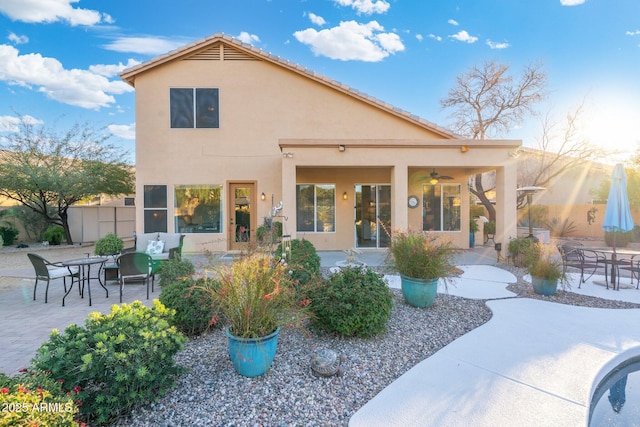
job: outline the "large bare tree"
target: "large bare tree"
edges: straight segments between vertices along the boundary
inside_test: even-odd
[[[570,171],[578,168],[590,161],[605,158],[606,150],[601,147],[590,142],[581,132],[582,126],[581,122],[584,111],[584,102],[573,111],[568,113],[563,121],[553,119],[548,113],[543,120],[541,137],[537,141],[537,146],[524,157],[534,161],[519,161],[518,182],[519,186],[530,186],[549,187],[555,181]],[[518,194],[517,205],[519,209],[526,205],[525,194]]]
[[[20,116],[17,132],[6,133],[0,141],[0,186],[0,195],[16,201],[43,216],[48,223],[63,226],[67,243],[73,244],[68,222],[68,210],[71,205],[84,199],[102,194],[109,195],[131,194],[134,190],[132,169],[124,160],[125,153],[106,143],[108,136],[101,129],[97,130],[87,125],[75,125],[65,132],[59,133],[39,124],[26,116]]]
[[[456,132],[467,138],[481,140],[507,133],[515,126],[520,124],[529,115],[534,113],[533,107],[545,97],[547,77],[540,64],[530,64],[525,67],[517,80],[509,73],[510,65],[489,61],[479,66],[475,66],[458,77],[454,86],[440,103],[443,109],[453,109],[451,116],[454,120],[452,127]],[[471,191],[480,200],[487,210],[490,220],[495,220],[495,209],[485,192],[493,188],[484,189],[482,173],[475,176]]]

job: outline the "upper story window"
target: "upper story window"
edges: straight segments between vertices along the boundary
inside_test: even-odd
[[[171,128],[219,128],[219,89],[215,88],[170,88],[170,108]]]

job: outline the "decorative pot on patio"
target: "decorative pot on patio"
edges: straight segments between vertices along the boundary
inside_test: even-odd
[[[246,377],[256,377],[264,374],[271,366],[277,350],[278,337],[280,326],[274,332],[264,337],[256,338],[240,338],[235,336],[230,333],[228,327],[225,331],[228,338],[228,345],[230,358],[237,372]]]
[[[532,282],[533,288],[535,293],[546,296],[554,295],[557,291],[558,279],[546,279],[532,276]]]
[[[431,306],[436,298],[437,292],[438,278],[432,279],[425,279],[413,278],[401,275],[401,287],[404,298],[409,305],[420,308],[427,308]]]

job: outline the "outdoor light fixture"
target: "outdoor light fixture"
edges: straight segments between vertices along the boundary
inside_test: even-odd
[[[463,153],[469,152],[468,151],[469,147],[467,145],[463,145],[460,147],[460,151]]]
[[[345,145],[339,145],[338,147],[340,152],[344,152],[346,149]]]
[[[342,196],[343,200],[347,200],[348,199],[348,195],[346,191],[345,191]]]
[[[283,152],[282,154],[284,158],[292,158],[293,156],[293,152]]]
[[[534,193],[538,191],[547,190],[543,187],[533,186],[528,186],[526,187],[522,187],[517,189],[517,191],[521,191],[525,193],[527,199],[528,211],[528,221],[529,233],[528,238],[535,239],[532,232],[532,198]]]
[[[501,255],[502,245],[501,243],[495,243],[494,247],[496,252],[497,258],[497,262],[500,262]]]
[[[264,192],[262,192],[261,195],[261,200],[264,201],[266,200],[266,196]]]

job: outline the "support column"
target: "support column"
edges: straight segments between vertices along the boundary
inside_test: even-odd
[[[287,217],[286,224],[286,229],[292,239],[296,239],[297,220],[296,203],[296,164],[293,157],[283,157],[281,165],[282,165],[282,190],[281,190],[283,205],[282,215]]]
[[[503,253],[506,254],[507,247],[510,239],[517,237],[517,175],[516,161],[513,162],[509,162],[502,167],[496,168],[496,229],[495,242],[503,244]]]
[[[408,228],[408,207],[407,203],[408,195],[408,167],[404,164],[393,166],[391,180],[393,200],[391,212],[392,218],[392,222],[391,226],[392,230],[397,229],[401,229],[403,230]]]

